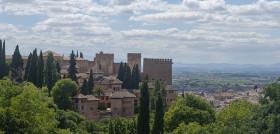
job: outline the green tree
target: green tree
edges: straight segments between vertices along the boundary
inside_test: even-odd
[[[80,52],[80,58],[83,58],[83,54],[84,53]]]
[[[27,81],[30,82],[31,82],[35,85],[37,85],[37,64],[38,58],[37,54],[37,50],[36,48],[33,52],[30,66],[29,70],[28,75]]]
[[[130,68],[126,63],[124,69],[125,67],[124,83],[123,81],[124,88],[129,89],[131,89],[131,84],[132,86],[131,79],[131,69]]]
[[[130,82],[131,80],[131,87],[132,89],[136,89],[137,81],[135,80],[137,80],[136,76],[136,72],[135,68],[136,70],[135,64],[132,70],[131,78]]]
[[[52,89],[51,94],[53,96],[54,102],[58,107],[60,109],[67,110],[71,110],[72,108],[72,95],[73,97],[76,93],[78,89],[78,87],[76,83],[70,79],[62,79],[57,82]]]
[[[85,117],[77,113],[78,112],[71,111],[57,110],[56,115],[56,119],[59,123],[58,128],[63,129],[70,129],[71,132],[77,132],[78,127],[79,129],[79,124],[81,124],[84,120],[85,122]]]
[[[32,54],[31,52],[28,57],[28,58],[25,70],[24,77],[24,81],[26,81],[27,80],[30,67],[31,64]]]
[[[6,69],[5,54],[5,41],[4,39],[3,46],[2,45],[2,40],[0,40],[0,79],[2,79],[5,75],[6,77],[7,71],[6,73]]]
[[[17,45],[13,55],[13,57],[11,65],[11,79],[14,81],[18,82],[22,82],[22,76],[23,66],[23,62],[22,57],[19,51],[19,46]]]
[[[44,63],[42,51],[40,51],[40,55],[38,61],[38,66],[37,64],[38,68],[37,81],[37,86],[41,88],[42,88],[43,84],[43,75],[44,77],[43,73],[44,67]]]
[[[92,94],[93,92],[94,84],[93,73],[91,68],[90,73],[90,74],[88,82],[88,94]]]
[[[99,96],[103,95],[104,97],[105,93],[103,87],[102,87],[98,85],[99,86],[95,86],[93,89],[93,94]]]
[[[274,82],[267,86],[263,91],[263,96],[260,96],[260,98],[259,102],[261,105],[258,112],[257,113],[256,117],[257,117],[254,125],[256,128],[258,133],[280,133],[280,89],[280,77],[279,77],[276,82]]]
[[[156,101],[157,93],[160,92],[161,88],[161,83],[159,82],[159,78],[158,80],[157,77],[155,82],[153,91],[150,97],[151,99],[150,104],[151,102],[150,106],[151,104],[151,110],[155,110],[156,106],[155,103],[156,105]]]
[[[108,127],[109,127],[108,132],[110,134],[133,134],[137,133],[137,124],[135,119],[128,119],[119,117],[115,117],[117,118],[111,120]]]
[[[242,133],[244,132],[249,133],[253,129],[249,126],[252,121],[251,119],[256,115],[256,112],[257,106],[250,102],[244,99],[244,100],[239,101],[231,103],[230,103],[229,107],[225,108],[226,109],[221,110],[217,116],[217,121],[221,122],[226,126],[233,128],[238,128],[236,129],[240,132],[237,133]]]
[[[215,112],[211,105],[204,100],[199,97],[190,94],[186,94],[186,95],[185,99],[182,98],[175,101],[170,108],[165,114],[164,118],[165,128],[166,131],[170,132],[172,131],[182,123],[188,124],[190,122],[196,122],[202,125],[207,124],[214,122],[215,122]]]
[[[137,132],[139,134],[148,134],[150,133],[149,118],[150,114],[149,116],[149,98],[148,85],[147,81],[144,81],[141,87],[140,94],[140,105],[139,109],[138,124],[137,123],[138,127]]]
[[[32,84],[28,83],[25,83],[25,85],[20,85],[16,86],[16,89],[21,89],[22,91],[21,93],[15,96],[10,99],[10,106],[0,108],[0,117],[5,119],[1,120],[0,130],[3,130],[1,127],[4,127],[10,124],[9,128],[14,128],[13,132],[18,133],[24,132],[25,133],[49,133],[54,132],[58,123],[55,118],[55,114],[54,109],[48,107],[51,102],[51,99],[46,96]],[[12,121],[15,124],[11,124]],[[2,89],[5,90],[7,89]],[[9,118],[8,120],[6,119]]]
[[[52,88],[59,79],[60,77],[56,69],[56,64],[52,53],[49,53],[47,58],[46,63],[44,66],[44,85],[47,86],[49,94],[50,97],[51,94],[51,90]]]
[[[60,74],[61,68],[58,61],[56,61],[56,68],[58,73]]]
[[[135,89],[139,89],[140,75],[140,73],[139,68],[137,63],[136,65],[135,71],[136,75],[135,73],[136,77],[136,82]]]
[[[76,73],[78,73],[78,71],[76,69],[76,63],[74,51],[72,49],[72,53],[70,55],[70,62],[69,60],[70,65],[68,70],[69,78],[70,78],[77,83],[77,78]]]
[[[117,78],[121,81],[123,82],[124,80],[124,67],[122,62],[121,61],[120,66],[118,72]]]
[[[154,120],[153,128],[152,130],[152,134],[160,134],[164,132],[164,110],[163,101],[165,100],[163,100],[160,92],[157,93],[156,109]]]
[[[81,93],[84,95],[88,95],[88,84],[86,79],[84,79],[83,84],[81,88]]]

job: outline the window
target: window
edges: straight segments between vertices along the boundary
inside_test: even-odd
[[[108,98],[110,97],[106,96],[106,100],[110,99]]]
[[[75,102],[78,103],[78,99],[77,98]]]
[[[101,100],[104,100],[104,96],[103,95]]]
[[[90,106],[90,110],[93,110],[95,108],[91,107]]]
[[[82,105],[81,107],[82,111],[84,108]]]
[[[78,106],[76,106],[76,109],[78,109]]]

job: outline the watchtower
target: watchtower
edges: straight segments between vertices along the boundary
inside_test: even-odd
[[[148,75],[149,82],[153,82],[158,78],[161,82],[165,82],[168,85],[172,85],[172,59],[158,59],[148,58],[144,58],[144,67],[143,69],[144,75]]]

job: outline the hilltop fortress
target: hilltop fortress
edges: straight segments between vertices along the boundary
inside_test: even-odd
[[[136,112],[139,104],[140,89],[122,89],[122,84],[123,82],[116,78],[119,70],[120,64],[114,61],[114,54],[103,53],[102,51],[95,55],[95,57],[93,61],[78,57],[76,57],[76,66],[78,73],[77,75],[78,79],[79,86],[81,86],[84,80],[89,80],[90,70],[92,69],[94,81],[94,85],[102,87],[105,90],[103,95],[92,94],[94,95],[84,95],[80,93],[73,97],[74,110],[80,114],[85,116],[89,120],[99,120],[106,117],[113,117],[117,116],[128,117],[133,117],[136,109]],[[142,67],[142,60],[141,53],[127,53],[127,64],[131,69],[138,64],[140,75],[140,80],[142,81],[147,74],[148,76],[148,87],[150,92],[153,91],[154,83],[156,79],[166,84],[166,92],[167,90],[166,103],[168,108],[170,107],[173,101],[175,101],[177,96],[176,89],[172,87],[172,59],[166,59],[144,58]],[[47,51],[43,53],[43,59],[46,60],[49,53],[52,53],[54,58],[59,64],[61,68],[60,74],[62,78],[64,75],[68,76],[68,69],[70,65],[70,57],[64,57],[64,56],[52,51]],[[22,56],[24,63],[24,68],[26,67],[28,56]],[[12,56],[6,56],[6,60],[12,60]],[[141,71],[143,66],[143,73]],[[140,86],[142,82],[139,83]]]
[[[128,53],[127,56],[127,63],[130,67],[132,69],[134,65],[138,64],[139,68],[139,70],[141,73],[141,80],[143,80],[144,76],[148,74],[149,80],[149,82],[153,82],[157,78],[161,81],[166,83],[168,85],[172,85],[172,59],[164,59],[148,58],[144,58],[143,65],[143,72],[141,72],[142,64],[141,65],[142,61],[141,53]],[[99,67],[106,76],[111,75],[117,75],[120,65],[120,63],[116,63],[114,60],[114,54],[103,53],[101,50],[101,52],[96,54],[93,62],[84,58],[76,57],[76,61],[77,65],[76,66],[80,77],[81,76],[87,73],[91,68],[95,66]],[[61,71],[61,75],[66,74],[69,72],[67,70],[69,66],[69,63],[70,57],[64,57],[64,56],[52,51],[47,51],[43,53],[43,55],[44,60],[46,60],[48,55],[48,53],[52,53],[54,57],[54,58],[59,64],[62,70]],[[29,56],[22,56],[22,58],[24,62],[24,67],[25,69],[28,57]],[[6,60],[12,60],[12,56],[6,56]]]

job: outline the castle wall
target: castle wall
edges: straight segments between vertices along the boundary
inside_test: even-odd
[[[138,63],[139,72],[141,72],[141,53],[128,53],[127,56],[127,63],[131,69],[132,70],[134,66],[135,64],[135,67]]]
[[[144,58],[144,66],[143,70],[144,76],[147,74],[148,74],[149,82],[154,82],[156,79],[157,77],[161,82],[165,82],[168,85],[172,85],[172,59],[158,59]]]
[[[120,65],[120,63],[113,63],[113,74],[118,74],[119,69]]]

